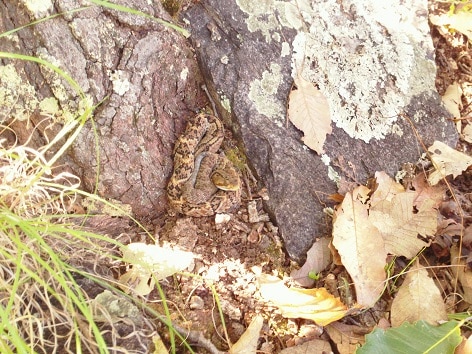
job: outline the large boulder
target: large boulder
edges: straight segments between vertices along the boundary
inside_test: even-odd
[[[403,163],[417,161],[422,152],[422,143],[429,146],[435,139],[454,145],[458,137],[435,89],[434,50],[429,32],[426,1],[415,1],[337,0],[293,1],[203,0],[188,11],[185,18],[190,23],[192,38],[207,85],[226,122],[238,134],[253,168],[268,189],[270,198],[266,203],[267,209],[276,221],[290,257],[301,261],[315,238],[329,233],[330,221],[322,210],[331,204],[327,196],[336,192],[339,179],[363,183],[377,171],[383,170],[392,175],[401,168]],[[294,79],[298,75],[314,83],[329,102],[333,133],[328,136],[321,156],[304,146],[301,133],[286,118],[287,99]]]

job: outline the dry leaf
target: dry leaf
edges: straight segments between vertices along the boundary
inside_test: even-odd
[[[455,350],[454,354],[468,354],[472,353],[472,336],[468,336],[470,337],[467,340],[464,336],[463,339],[463,340],[461,343]]]
[[[429,200],[433,200],[435,209],[443,202],[443,198],[446,191],[446,186],[442,185],[431,186],[428,182],[426,178],[425,173],[422,172],[415,177],[412,182],[415,192],[415,197],[414,206],[418,208],[424,201]]]
[[[321,92],[315,88],[313,84],[299,77],[295,81],[296,89],[290,93],[289,100],[288,116],[290,120],[298,129],[302,130],[304,134],[303,141],[307,146],[319,154],[323,153],[323,146],[326,139],[326,135],[332,132],[330,115],[328,102]]]
[[[370,199],[370,203],[371,207],[375,207],[378,202],[388,201],[392,200],[394,196],[405,191],[404,187],[400,184],[396,182],[389,176],[385,172],[381,171],[375,173],[375,178],[377,185],[377,187],[372,195]]]
[[[424,247],[431,243],[418,238],[418,234],[425,237],[434,235],[437,229],[437,211],[434,207],[435,201],[426,199],[416,211],[414,207],[415,192],[404,192],[394,196],[391,202],[385,201],[377,203],[375,207],[371,208],[369,219],[372,224],[380,231],[385,242],[385,249],[390,253],[399,256],[404,256],[408,258],[412,258]]]
[[[442,97],[442,101],[448,110],[454,118],[458,118],[461,116],[460,111],[462,107],[461,99],[462,91],[458,83],[454,82],[453,84],[449,85],[446,91]]]
[[[464,299],[467,303],[472,304],[472,271],[465,266],[466,262],[464,258],[461,259],[459,256],[459,249],[457,245],[453,245],[450,250],[451,256],[451,265],[454,266],[453,274],[457,275],[458,279],[462,286]]]
[[[256,315],[252,320],[250,324],[243,334],[235,344],[229,349],[229,354],[256,354],[258,342],[263,323],[263,317],[260,315]]]
[[[353,192],[353,194],[347,193],[341,206],[336,213],[333,228],[333,244],[336,248],[341,256],[342,262],[354,282],[358,303],[363,306],[372,307],[383,292],[386,275],[384,268],[386,261],[387,253],[385,249],[384,242],[378,229],[370,222],[368,214],[368,206],[362,203],[352,196],[364,195],[356,188]]]
[[[472,225],[470,225],[466,227],[463,234],[462,239],[463,246],[470,250],[472,245]]]
[[[428,275],[426,269],[416,264],[409,271],[394,300],[391,307],[391,322],[393,327],[397,327],[406,322],[415,322],[419,320],[423,320],[428,322],[433,325],[437,325],[440,320],[447,320],[447,316],[446,307],[439,291],[434,282]]]
[[[472,164],[472,157],[471,157],[460,152],[439,141],[435,141],[431,147],[427,150],[431,153],[431,159],[436,170],[427,178],[431,185],[435,185],[443,178],[452,174],[454,178],[458,176]]]
[[[365,335],[372,331],[370,328],[365,328],[358,325],[350,325],[339,322],[335,322],[326,327],[325,329],[328,334],[330,339],[335,343],[336,343],[336,347],[340,354],[350,354],[355,353],[356,349],[361,345],[365,344]]]
[[[469,143],[472,143],[472,124],[467,124],[462,131],[462,136],[465,141]]]
[[[442,219],[438,224],[437,235],[452,237],[455,236],[459,236],[464,233],[464,229],[463,225],[457,222],[453,219]],[[435,242],[437,241],[437,236],[436,237]]]
[[[120,283],[125,285],[125,291],[131,289],[136,293],[143,296],[149,294],[153,289],[156,280],[160,280],[169,276],[188,267],[193,260],[193,253],[176,249],[161,247],[157,245],[153,245],[141,243],[132,243],[122,247],[123,260],[129,264],[131,268],[119,278]]]
[[[344,317],[347,311],[347,307],[337,298],[328,293],[325,288],[305,289],[289,288],[284,285],[283,281],[276,277],[264,274],[259,277],[260,294],[267,301],[271,301],[274,305],[278,307],[284,317],[291,318],[302,318],[312,320],[321,326],[325,326]]]
[[[330,239],[323,237],[315,242],[307,253],[307,259],[304,265],[299,269],[292,272],[291,276],[298,285],[305,287],[312,287],[315,281],[307,276],[311,272],[319,273],[328,266],[331,261],[331,255],[329,247]]]
[[[325,340],[318,339],[314,339],[303,343],[303,344],[292,347],[286,348],[280,351],[279,354],[308,354],[306,353],[315,354],[320,354],[331,353],[331,346],[329,342]]]
[[[366,187],[362,186],[347,194],[335,215],[333,226],[333,244],[336,248],[341,258],[342,263],[350,274],[356,288],[357,302],[365,306],[372,306],[382,293],[386,276],[384,269],[387,253],[412,258],[424,247],[431,243],[428,237],[433,236],[437,229],[437,213],[436,207],[442,197],[443,189],[438,187],[432,188],[420,179],[415,180],[418,191],[405,191],[404,187],[397,183],[384,172],[376,172],[375,189],[373,193]]]
[[[469,38],[472,38],[472,13],[465,11],[461,11],[455,14],[451,14],[433,15],[429,17],[432,23],[438,26],[447,26],[460,32]]]

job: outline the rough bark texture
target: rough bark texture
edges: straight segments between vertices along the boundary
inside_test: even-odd
[[[77,139],[70,153],[62,162],[82,178],[84,188],[91,191],[95,188],[97,168],[96,143],[98,139],[100,157],[99,162],[98,191],[100,195],[130,204],[138,217],[154,217],[164,212],[167,206],[165,186],[172,170],[172,150],[176,137],[184,129],[185,119],[207,104],[206,98],[200,88],[202,81],[193,53],[187,40],[180,34],[143,17],[92,6],[85,10],[66,14],[23,29],[0,41],[1,51],[30,55],[47,60],[58,66],[76,80],[95,105],[101,102],[94,114],[94,126],[87,124]],[[46,127],[52,122],[44,120],[47,115],[60,122],[77,113],[79,102],[77,95],[64,81],[43,66],[25,61],[3,59],[0,76],[3,98],[0,104],[0,120],[10,122],[16,118],[13,128],[19,135],[19,143],[27,141],[29,135],[33,134],[32,146],[41,146],[51,134]],[[78,1],[32,2],[11,0],[0,2],[0,32],[10,30],[47,16],[90,5],[90,3]],[[168,17],[157,0],[152,6],[145,0],[118,1],[118,3],[164,19]],[[59,110],[54,112],[48,111],[48,99],[58,102]]]
[[[204,0],[187,12],[199,61],[209,88],[226,119],[239,134],[255,171],[268,188],[270,198],[266,207],[278,224],[288,252],[294,259],[301,260],[315,239],[328,233],[330,221],[323,213],[324,206],[332,205],[326,196],[337,191],[332,172],[346,179],[362,183],[376,171],[383,170],[392,175],[406,162],[416,162],[421,152],[421,147],[409,122],[401,113],[408,115],[426,146],[438,139],[453,145],[457,138],[453,125],[446,121],[447,114],[434,87],[434,53],[427,23],[426,1],[396,1],[387,3],[374,1],[266,1],[262,3],[242,0]],[[294,77],[298,74],[315,83],[329,101],[334,134],[328,136],[324,148],[326,155],[322,158],[302,145],[300,132],[285,119],[287,99]]]

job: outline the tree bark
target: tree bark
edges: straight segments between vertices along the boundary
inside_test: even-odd
[[[93,115],[93,122],[88,122],[61,163],[80,177],[86,190],[93,191],[96,187],[99,194],[131,205],[136,216],[153,218],[165,212],[167,206],[165,187],[172,169],[172,149],[176,138],[184,128],[186,118],[192,115],[208,101],[201,89],[202,79],[188,41],[179,33],[144,17],[95,6],[91,6],[76,12],[71,11],[91,4],[80,0],[44,2],[5,0],[0,3],[0,32],[8,31],[31,23],[46,16],[61,15],[24,28],[0,41],[0,51],[34,56],[49,61],[70,75],[97,107]],[[72,116],[77,117],[80,112],[80,97],[65,81],[44,66],[29,61],[2,59],[0,86],[3,94],[0,104],[0,118],[4,124],[10,124],[21,143],[28,141],[34,147],[42,146]],[[162,19],[171,20],[157,0],[151,6],[147,0],[129,0],[118,3]],[[57,102],[58,110],[52,111],[48,103]],[[99,155],[95,154],[97,142]],[[59,125],[50,125],[53,120]]]

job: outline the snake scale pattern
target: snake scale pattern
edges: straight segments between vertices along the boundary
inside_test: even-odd
[[[239,175],[234,166],[223,153],[217,153],[224,138],[224,131],[222,123],[214,116],[202,112],[189,121],[185,130],[176,142],[174,150],[174,166],[173,173],[167,187],[167,193],[170,206],[173,212],[196,217],[207,216],[229,211],[239,206],[241,184]]]

